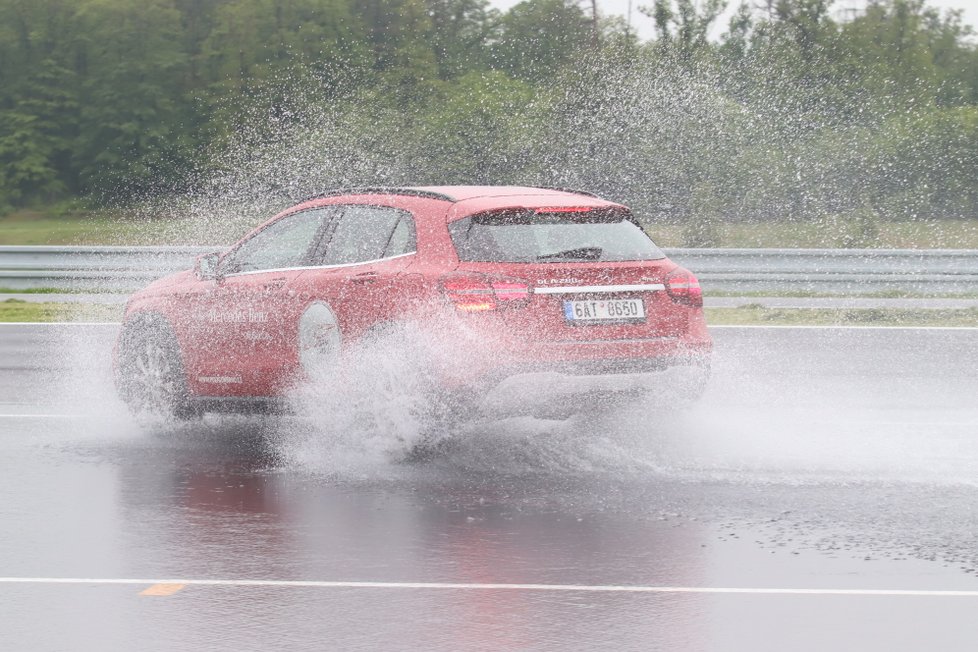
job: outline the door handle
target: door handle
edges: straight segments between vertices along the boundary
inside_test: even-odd
[[[288,278],[276,278],[268,281],[262,285],[263,288],[270,289],[278,289],[284,286],[288,282]]]
[[[358,274],[348,278],[349,281],[356,283],[372,283],[376,281],[379,277],[378,273],[374,272],[363,272],[365,273]]]

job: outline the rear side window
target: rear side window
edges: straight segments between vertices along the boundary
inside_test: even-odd
[[[395,227],[392,235],[384,252],[384,257],[390,257],[412,252],[416,250],[416,245],[413,221],[409,216],[403,215]]]
[[[449,230],[460,260],[467,261],[540,263],[605,261],[610,262],[653,260],[665,258],[664,254],[626,212],[619,210],[594,210],[586,212],[571,212],[537,213],[533,211],[508,211],[476,215],[449,224]]]
[[[409,213],[398,209],[387,207],[354,205],[345,207],[325,247],[321,262],[324,265],[337,265],[371,261],[415,251],[415,236],[413,222]]]

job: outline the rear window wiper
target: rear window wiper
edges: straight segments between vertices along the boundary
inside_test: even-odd
[[[567,259],[592,260],[600,260],[603,250],[601,247],[581,247],[537,256],[536,260]]]

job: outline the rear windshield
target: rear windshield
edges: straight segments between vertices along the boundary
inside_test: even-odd
[[[460,260],[468,262],[543,262],[640,261],[661,259],[665,256],[627,212],[619,210],[594,210],[586,212],[563,212],[507,211],[477,215],[450,223],[449,230]]]

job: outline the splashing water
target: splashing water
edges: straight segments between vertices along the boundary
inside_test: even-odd
[[[438,183],[510,183],[578,186],[630,204],[649,222],[685,212],[696,184],[706,184],[744,216],[778,217],[851,208],[875,181],[858,171],[883,169],[871,144],[872,123],[835,124],[833,116],[804,113],[779,103],[735,102],[726,91],[722,68],[650,70],[646,65],[629,65],[558,80],[566,86],[544,100],[534,96],[513,99],[505,124],[478,121],[477,109],[452,125],[461,135],[478,126],[493,135],[478,143],[480,159],[430,124],[412,129],[413,113],[384,108],[367,95],[329,98],[312,86],[301,83],[246,107],[228,142],[208,154],[180,194],[158,190],[135,210],[137,215],[171,218],[173,239],[192,244],[228,243],[293,201],[327,189],[345,186]],[[793,474],[872,471],[882,476],[903,474],[902,461],[928,449],[920,440],[906,437],[890,456],[873,456],[883,436],[847,440],[845,427],[824,447],[824,425],[805,429],[794,423],[794,404],[812,384],[771,367],[768,379],[739,370],[749,382],[720,381],[698,409],[679,415],[642,400],[564,421],[484,414],[463,418],[446,453],[432,462],[450,470],[508,474],[545,473],[673,474],[679,477],[787,477]],[[386,468],[423,442],[431,425],[429,389],[422,366],[441,347],[405,344],[419,333],[402,333],[348,349],[343,374],[320,374],[290,399],[305,425],[284,421],[279,429],[284,457],[296,466],[340,473]],[[65,355],[70,361],[62,399],[84,411],[109,415],[125,428],[133,427],[112,390],[106,346],[94,346],[79,330],[65,337]],[[828,413],[843,422],[838,406],[825,404],[806,411],[813,424]],[[834,130],[828,146],[816,152],[808,135],[824,129]],[[730,352],[728,360],[748,366],[753,354],[747,349]],[[764,419],[753,410],[759,393],[767,394]],[[777,155],[757,158],[765,150]]]
[[[978,450],[972,435],[978,414],[965,398],[969,390],[951,370],[967,367],[970,353],[948,362],[951,340],[919,348],[912,359],[892,361],[885,371],[873,357],[857,359],[858,344],[844,331],[828,333],[802,357],[783,344],[758,348],[758,335],[721,338],[710,388],[697,407],[675,411],[656,389],[670,385],[668,373],[652,377],[647,395],[590,407],[569,418],[553,419],[504,412],[488,393],[478,410],[464,405],[448,428],[431,411],[430,377],[424,373],[437,350],[449,361],[462,357],[438,335],[414,326],[383,334],[348,348],[343,372],[319,374],[291,396],[294,415],[270,419],[210,416],[187,424],[138,424],[115,395],[110,366],[113,327],[62,327],[47,341],[42,366],[56,368],[33,393],[40,403],[50,403],[55,411],[82,417],[72,419],[72,441],[137,443],[145,438],[179,447],[200,447],[218,440],[260,440],[274,466],[332,477],[378,479],[430,473],[445,477],[593,479],[639,482],[655,479],[695,482],[774,483],[911,482],[972,485],[978,474]],[[561,399],[559,385],[536,385],[537,400],[546,403]],[[925,382],[898,372],[913,367]],[[947,380],[935,375],[928,366],[948,372]],[[429,454],[419,458],[414,452],[427,447]]]

